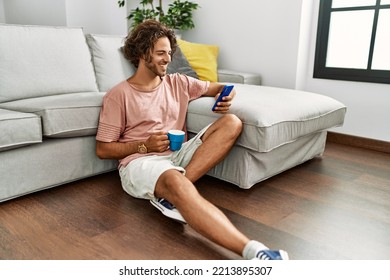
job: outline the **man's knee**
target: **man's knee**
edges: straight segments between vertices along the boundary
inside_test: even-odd
[[[241,134],[243,126],[242,122],[236,115],[232,114],[224,114],[220,119],[222,122],[222,129],[226,129],[227,132],[231,133],[233,137],[237,137]]]
[[[181,172],[175,169],[171,169],[162,173],[158,179],[156,184],[155,191],[155,195],[158,197],[162,197],[168,199],[168,197],[175,196],[180,196],[180,194],[183,190],[183,186],[186,185],[186,180],[188,180]]]

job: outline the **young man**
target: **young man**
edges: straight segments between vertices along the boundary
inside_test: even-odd
[[[202,235],[222,246],[233,251],[247,259],[288,259],[287,253],[281,250],[273,251],[258,241],[251,240],[238,230],[220,210],[201,196],[193,183],[223,159],[231,149],[242,130],[242,122],[234,114],[228,114],[229,108],[236,93],[234,89],[214,110],[222,115],[219,119],[205,128],[190,140],[184,143],[179,151],[170,152],[167,131],[173,129],[186,130],[185,121],[189,101],[204,96],[218,97],[223,87],[221,84],[202,81],[180,74],[167,75],[167,68],[177,44],[174,32],[153,19],[137,26],[127,37],[124,48],[125,57],[132,62],[137,69],[135,74],[111,89],[104,98],[98,127],[96,153],[101,158],[119,159],[119,170],[123,189],[132,196],[150,200],[163,214],[189,225]]]

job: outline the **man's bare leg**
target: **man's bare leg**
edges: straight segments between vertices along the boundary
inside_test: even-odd
[[[210,240],[242,256],[243,249],[250,240],[235,227],[223,213],[215,206],[202,197],[189,179],[177,170],[172,169],[164,172],[159,178],[156,185],[155,192],[155,197],[162,197],[174,204],[188,224],[198,232]]]
[[[202,137],[203,144],[198,148],[189,164],[186,166],[186,177],[176,170],[168,170],[161,175],[156,185],[155,194],[158,197],[162,197],[173,203],[190,226],[191,226],[198,232],[214,242],[241,255],[244,247],[250,241],[247,237],[239,231],[219,209],[201,196],[192,182],[194,182],[202,176],[224,158],[234,144],[242,129],[242,122],[234,115],[228,114],[223,116],[213,124],[209,128]]]
[[[242,123],[240,119],[234,115],[230,114],[224,115],[210,126],[202,137],[203,144],[197,149],[188,165],[185,167],[186,171],[186,177],[193,183],[205,174],[222,160],[229,152],[242,130]]]

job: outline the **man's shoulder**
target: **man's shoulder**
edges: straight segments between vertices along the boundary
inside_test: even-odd
[[[179,83],[182,84],[189,84],[193,83],[197,81],[198,80],[194,78],[185,74],[179,73],[173,73],[165,75],[164,80],[165,82],[175,84]]]
[[[119,83],[114,86],[105,94],[105,98],[112,98],[117,97],[122,95],[127,91],[129,87],[127,82],[126,80]]]
[[[171,81],[184,79],[183,78],[184,75],[179,73],[169,73],[171,74],[167,74],[164,76],[164,80],[167,81]]]

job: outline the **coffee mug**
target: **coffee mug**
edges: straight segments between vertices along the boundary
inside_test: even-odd
[[[170,150],[175,151],[180,149],[185,138],[185,132],[180,130],[169,130],[168,133],[168,138],[170,142]]]

